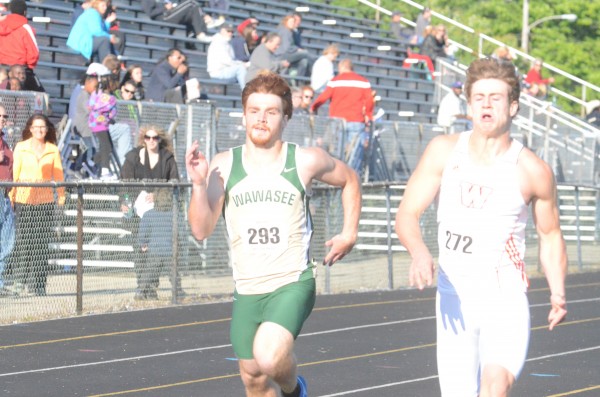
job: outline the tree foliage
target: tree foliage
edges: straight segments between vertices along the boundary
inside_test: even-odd
[[[578,0],[529,0],[529,18],[530,24],[544,17],[563,14],[575,14],[579,17],[576,22],[555,20],[544,22],[532,29],[530,35],[529,54],[535,57],[542,58],[548,63],[568,73],[597,86],[600,86],[600,70],[597,66],[600,62],[600,24],[598,18],[600,14],[600,1]],[[443,15],[516,48],[520,48],[523,8],[523,0],[430,0],[422,4]],[[450,38],[475,50],[480,47],[476,36],[446,22]],[[380,0],[381,7],[391,11],[396,10],[401,11],[405,18],[415,20],[420,10],[402,1],[394,0]],[[375,19],[375,11],[354,0],[331,0],[332,4],[355,8],[362,17]],[[555,86],[572,95],[581,97],[581,86],[567,82],[565,78],[557,76]],[[530,66],[528,61],[517,59],[516,63],[520,70],[528,70]],[[459,56],[461,62],[468,64],[474,57],[463,52]],[[489,43],[483,47],[483,53],[490,54],[496,47]],[[600,94],[588,92],[586,100],[600,98]],[[390,18],[383,14],[382,27],[387,28]],[[443,23],[440,19],[433,17],[432,24]]]

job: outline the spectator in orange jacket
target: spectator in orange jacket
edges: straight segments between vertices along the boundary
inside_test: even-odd
[[[0,64],[13,65],[21,65],[25,67],[26,73],[26,78],[23,89],[44,92],[43,87],[35,75],[33,71],[39,60],[39,51],[35,36],[35,31],[27,22],[26,14],[27,8],[25,0],[10,0],[9,7],[11,13],[0,20]]]
[[[56,212],[56,202],[53,193],[57,193],[59,204],[64,204],[65,198],[64,188],[54,189],[50,187],[18,187],[13,188],[10,193],[11,200],[14,206],[16,218],[16,245],[13,252],[14,260],[12,268],[12,274],[17,292],[25,285],[28,293],[42,296],[46,296],[46,285],[49,268],[49,244],[53,235],[54,219]],[[56,145],[56,131],[53,125],[45,115],[35,114],[28,119],[23,131],[22,136],[23,140],[17,144],[14,151],[13,178],[15,182],[47,182],[51,181],[62,182],[64,178],[60,154]]]

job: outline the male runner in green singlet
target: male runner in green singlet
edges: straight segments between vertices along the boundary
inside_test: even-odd
[[[340,188],[344,215],[342,231],[325,243],[330,249],[322,263],[330,265],[344,257],[352,248],[356,240],[361,204],[360,184],[356,172],[318,147],[302,148],[282,140],[282,134],[293,112],[290,88],[283,78],[273,73],[265,73],[248,82],[242,93],[243,123],[246,129],[246,144],[214,156],[209,166],[205,155],[198,152],[199,143],[194,142],[186,153],[186,168],[193,185],[189,214],[189,221],[193,235],[200,240],[207,238],[213,231],[220,215],[224,214],[231,245],[235,288],[231,329],[232,346],[239,360],[240,373],[248,396],[277,397],[280,389],[283,396],[307,396],[306,383],[297,373],[296,359],[293,350],[294,342],[313,307],[315,299],[315,270],[308,256],[312,227],[308,203],[312,181],[317,180]]]

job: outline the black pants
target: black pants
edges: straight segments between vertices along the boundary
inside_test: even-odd
[[[98,140],[99,146],[98,151],[94,157],[94,161],[99,168],[110,168],[110,157],[113,151],[113,145],[108,131],[101,131],[95,133],[96,137]]]
[[[180,4],[168,11],[161,17],[156,18],[164,21],[176,24],[181,24],[186,26],[186,33],[192,32],[196,35],[200,33],[207,33],[207,28],[202,13],[198,4],[195,0],[185,0]]]
[[[47,279],[49,268],[49,245],[53,231],[55,210],[55,203],[33,205],[15,203],[16,227],[16,244],[11,259],[11,267],[12,279],[27,286],[29,291],[38,295],[45,295]]]
[[[171,257],[158,256],[156,252],[152,253],[146,252],[139,255],[140,260],[135,263],[135,266],[138,289],[143,292],[156,291],[159,285],[160,276],[171,260]]]

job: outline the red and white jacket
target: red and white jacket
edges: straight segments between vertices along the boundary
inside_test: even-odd
[[[345,72],[331,79],[327,84],[326,88],[317,98],[311,106],[311,110],[315,111],[329,100],[331,100],[329,108],[329,116],[342,118],[349,122],[364,122],[368,120],[372,120],[374,103],[371,86],[368,80],[362,76],[354,72]]]
[[[39,59],[39,51],[35,36],[35,32],[33,28],[27,24],[27,18],[21,15],[15,14],[10,14],[0,20],[0,64],[11,65],[17,64],[26,66],[31,69],[35,68]]]

